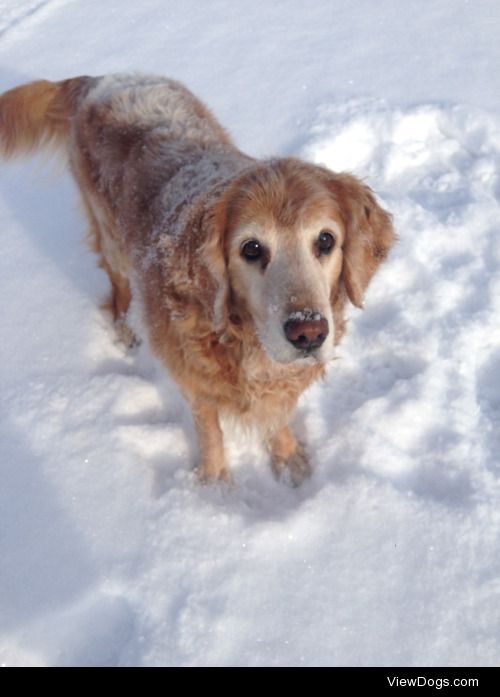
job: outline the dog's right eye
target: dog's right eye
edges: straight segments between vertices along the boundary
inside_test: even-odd
[[[241,255],[248,261],[253,261],[257,260],[261,258],[263,253],[263,248],[260,243],[256,240],[252,239],[247,241],[242,245],[241,250]]]

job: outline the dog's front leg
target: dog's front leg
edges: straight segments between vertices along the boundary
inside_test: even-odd
[[[227,482],[231,482],[231,475],[226,465],[224,453],[223,434],[220,426],[217,409],[213,405],[197,402],[193,406],[193,415],[198,438],[199,456],[199,464],[196,471],[201,481],[206,482],[221,479]]]
[[[288,474],[294,486],[298,486],[307,478],[311,476],[312,470],[304,449],[297,441],[289,426],[284,426],[272,435],[268,440],[268,445],[272,460],[273,469],[279,479]]]

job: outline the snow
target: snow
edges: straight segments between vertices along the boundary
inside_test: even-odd
[[[145,0],[141,3],[58,0],[43,2],[0,1],[0,90],[35,77],[56,78],[134,69],[167,74],[182,81],[208,103],[245,152],[257,156],[298,154],[336,169],[349,169],[365,180],[394,215],[400,241],[367,295],[364,312],[352,310],[348,333],[324,381],[304,395],[294,423],[298,434],[307,441],[315,471],[312,479],[296,491],[273,480],[265,453],[252,437],[228,427],[228,458],[235,474],[235,487],[200,485],[192,473],[194,432],[188,411],[176,388],[143,346],[127,355],[97,308],[107,282],[80,241],[85,227],[69,176],[36,159],[0,165],[0,272],[2,341],[0,345],[0,665],[497,665],[500,652],[500,435],[500,264],[499,235],[500,96],[498,72],[500,13],[496,1],[406,0],[403,13],[397,0],[250,3]]]
[[[288,321],[299,321],[297,322],[306,321],[319,321],[322,317],[320,313],[313,310],[309,308],[305,308],[300,311],[292,311],[288,317]]]

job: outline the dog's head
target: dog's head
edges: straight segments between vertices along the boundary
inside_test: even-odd
[[[271,359],[280,363],[288,363],[305,358],[324,363],[333,355],[333,347],[344,331],[343,310],[347,298],[358,307],[362,306],[364,293],[374,273],[387,254],[394,240],[391,218],[377,203],[370,189],[351,175],[333,173],[325,169],[293,159],[284,159],[256,165],[231,182],[209,213],[210,224],[203,252],[217,287],[213,305],[214,323],[220,328],[233,317],[250,317],[262,346]]]

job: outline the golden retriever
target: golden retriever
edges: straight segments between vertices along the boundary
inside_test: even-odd
[[[341,174],[292,158],[258,161],[239,151],[207,108],[180,83],[166,78],[133,74],[75,78],[58,82],[36,81],[0,95],[0,152],[7,157],[49,144],[65,149],[89,219],[91,244],[111,282],[111,294],[106,303],[121,337],[130,345],[135,336],[127,324],[127,311],[133,296],[153,350],[173,376],[191,406],[199,443],[199,475],[202,480],[230,479],[219,418],[227,413],[259,426],[277,475],[287,474],[296,485],[311,472],[306,455],[287,424],[301,393],[322,374],[345,330],[344,312],[347,300],[361,308],[365,289],[395,240],[390,215],[379,206],[370,189],[350,174]]]

